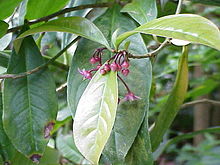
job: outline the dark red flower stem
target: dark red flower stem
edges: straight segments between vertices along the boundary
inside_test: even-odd
[[[126,88],[129,94],[131,92],[128,86],[122,78],[117,74],[118,79],[119,78]]]

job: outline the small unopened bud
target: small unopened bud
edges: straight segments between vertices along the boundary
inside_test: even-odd
[[[96,62],[98,62],[102,59],[100,57],[95,57]]]
[[[122,67],[120,64],[117,64],[118,69],[116,70],[119,71],[123,68]]]
[[[104,75],[105,73],[106,75],[106,71],[103,69],[101,69],[100,72],[100,74]]]
[[[99,64],[95,67],[98,69],[103,65]]]
[[[118,70],[118,66],[114,61],[111,65],[110,63],[110,67],[112,71],[117,71]]]
[[[92,74],[90,72],[86,72],[84,76],[86,79],[91,79],[92,78]]]
[[[124,61],[121,66],[124,68],[128,68],[130,66],[128,62],[129,61]]]
[[[109,64],[105,64],[104,66],[104,70],[107,72],[109,72],[111,69]]]
[[[127,76],[129,73],[130,72],[129,69],[124,69],[120,72],[125,76]]]
[[[90,60],[91,65],[92,64],[95,64],[97,61],[93,56]]]

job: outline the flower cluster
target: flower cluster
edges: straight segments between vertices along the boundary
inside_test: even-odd
[[[102,61],[103,50],[107,49],[105,48],[99,48],[97,49],[96,49],[89,61],[92,65],[97,64],[95,68],[89,70],[81,69],[83,70],[78,69],[79,73],[86,79],[91,79],[92,77],[92,72],[97,71],[99,70],[100,74],[104,75],[110,72],[111,71],[120,73],[124,76],[126,76],[130,73],[129,66],[130,66],[128,57],[127,56],[127,51],[124,50],[117,53],[108,60],[107,61],[103,66]],[[119,102],[128,101],[132,101],[137,100],[142,98],[139,97],[134,95],[134,93],[130,91],[129,87],[128,86],[122,78],[117,74],[118,77],[122,82],[126,88],[128,92],[127,93],[123,99],[119,99]]]

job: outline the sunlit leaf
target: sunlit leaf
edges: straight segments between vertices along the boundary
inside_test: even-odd
[[[99,71],[97,72],[89,83],[79,101],[74,120],[73,128],[74,140],[77,147],[84,157],[93,163],[97,164],[101,155],[103,149],[110,135],[115,119],[116,112],[118,101],[118,91],[117,76],[116,72],[111,72],[105,75],[101,75]]]
[[[61,18],[54,20],[48,22],[39,26],[29,30],[20,35],[17,41],[18,43],[18,40],[26,36],[31,35],[37,33],[44,32],[48,32],[55,31],[72,33],[83,37],[99,43],[105,46],[110,49],[109,45],[107,41],[102,33],[92,22],[85,18],[79,17],[75,16],[77,17],[67,17]]]
[[[149,22],[131,31],[125,33],[118,36],[116,45],[119,46],[122,41],[128,37],[132,35],[137,33],[154,34],[160,36],[178,39],[188,41],[193,43],[197,43],[206,45],[216,49],[220,50],[220,33],[218,27],[213,23],[207,19],[198,15],[190,14],[181,14],[177,15],[172,15],[159,18]]]

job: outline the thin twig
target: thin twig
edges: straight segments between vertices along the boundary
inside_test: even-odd
[[[56,92],[60,92],[61,91],[65,88],[67,87],[67,82],[61,85],[57,88],[56,87]]]
[[[21,78],[23,77],[34,73],[37,72],[46,67],[51,63],[52,63],[66,51],[67,51],[67,49],[71,47],[74,43],[78,41],[80,37],[78,37],[75,39],[70,43],[56,55],[45,63],[46,64],[43,64],[29,71],[18,74],[8,74],[0,75],[0,79],[13,78],[11,79]]]
[[[74,7],[69,8],[65,8],[65,9],[59,11],[47,16],[34,20],[27,22],[27,25],[30,25],[35,24],[41,22],[47,21],[53,18],[64,14],[67,13],[74,11],[86,9],[91,8],[99,8],[112,6],[113,3],[101,3],[99,4],[94,4],[82,5]],[[14,32],[21,29],[23,25],[15,27],[14,28],[8,29],[7,33]]]
[[[182,108],[184,108],[198,104],[205,103],[207,103],[212,104],[216,106],[220,106],[220,101],[213,100],[207,99],[200,99],[202,100],[197,100],[183,104],[181,107]]]
[[[129,53],[128,56],[128,58],[140,59],[143,58],[155,57],[159,52],[161,50],[166,46],[169,45],[169,39],[166,39],[158,48],[151,52],[147,54],[143,55],[133,55]]]

